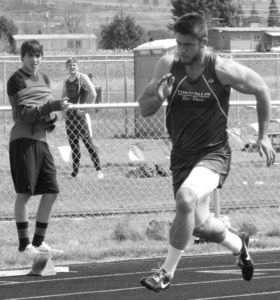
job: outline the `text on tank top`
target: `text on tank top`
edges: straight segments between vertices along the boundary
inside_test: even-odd
[[[206,60],[206,65],[204,71],[196,80],[192,80],[186,76],[185,67],[180,61],[175,61],[170,71],[175,77],[172,93],[168,98],[168,105],[166,111],[166,125],[173,144],[173,149],[177,149],[179,153],[190,154],[200,154],[223,146],[227,140],[227,118],[229,106],[230,91],[230,87],[223,86],[218,79],[215,72],[215,63],[216,55],[210,53]]]

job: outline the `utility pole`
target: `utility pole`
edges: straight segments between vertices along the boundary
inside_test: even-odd
[[[48,34],[48,25],[49,11],[46,11],[45,14],[46,28],[46,34]]]

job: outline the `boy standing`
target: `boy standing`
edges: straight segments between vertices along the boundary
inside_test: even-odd
[[[7,85],[7,92],[12,109],[14,124],[10,132],[9,151],[11,173],[16,193],[16,198],[14,210],[19,242],[19,251],[25,253],[29,256],[33,257],[41,251],[50,253],[51,249],[44,241],[53,205],[59,192],[55,165],[46,140],[46,136],[47,132],[51,132],[55,126],[56,116],[52,116],[51,112],[65,110],[68,106],[67,101],[53,100],[52,93],[48,76],[38,70],[42,60],[43,54],[43,46],[36,40],[26,40],[21,47],[21,58],[23,65],[9,79]],[[28,228],[29,221],[28,208],[28,202],[33,195],[42,195],[38,208],[36,218],[36,226],[32,242],[30,242]]]

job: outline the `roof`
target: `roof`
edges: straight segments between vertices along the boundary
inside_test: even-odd
[[[277,32],[265,31],[265,33],[271,36],[277,36],[275,37],[280,36],[280,29],[279,32]]]
[[[263,32],[280,32],[280,27],[265,27],[259,26],[257,27],[214,27],[209,29],[209,31],[214,30],[214,31],[227,32],[243,32],[245,31],[250,32],[254,31]]]
[[[172,48],[176,46],[177,46],[177,44],[176,39],[164,39],[162,40],[157,40],[145,43],[138,46],[139,47],[134,48],[134,51],[143,50],[150,50],[167,49]]]
[[[33,39],[40,40],[59,39],[95,39],[97,38],[96,35],[92,34],[16,34],[18,35],[13,35],[13,38],[16,40],[24,40]]]

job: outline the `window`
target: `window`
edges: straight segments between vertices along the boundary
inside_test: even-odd
[[[68,40],[67,43],[68,48],[74,48],[74,41],[72,40]]]
[[[253,36],[253,40],[258,41],[260,40],[260,35],[258,34],[254,34]]]
[[[75,48],[78,49],[82,48],[82,44],[81,40],[76,40],[75,43]]]

